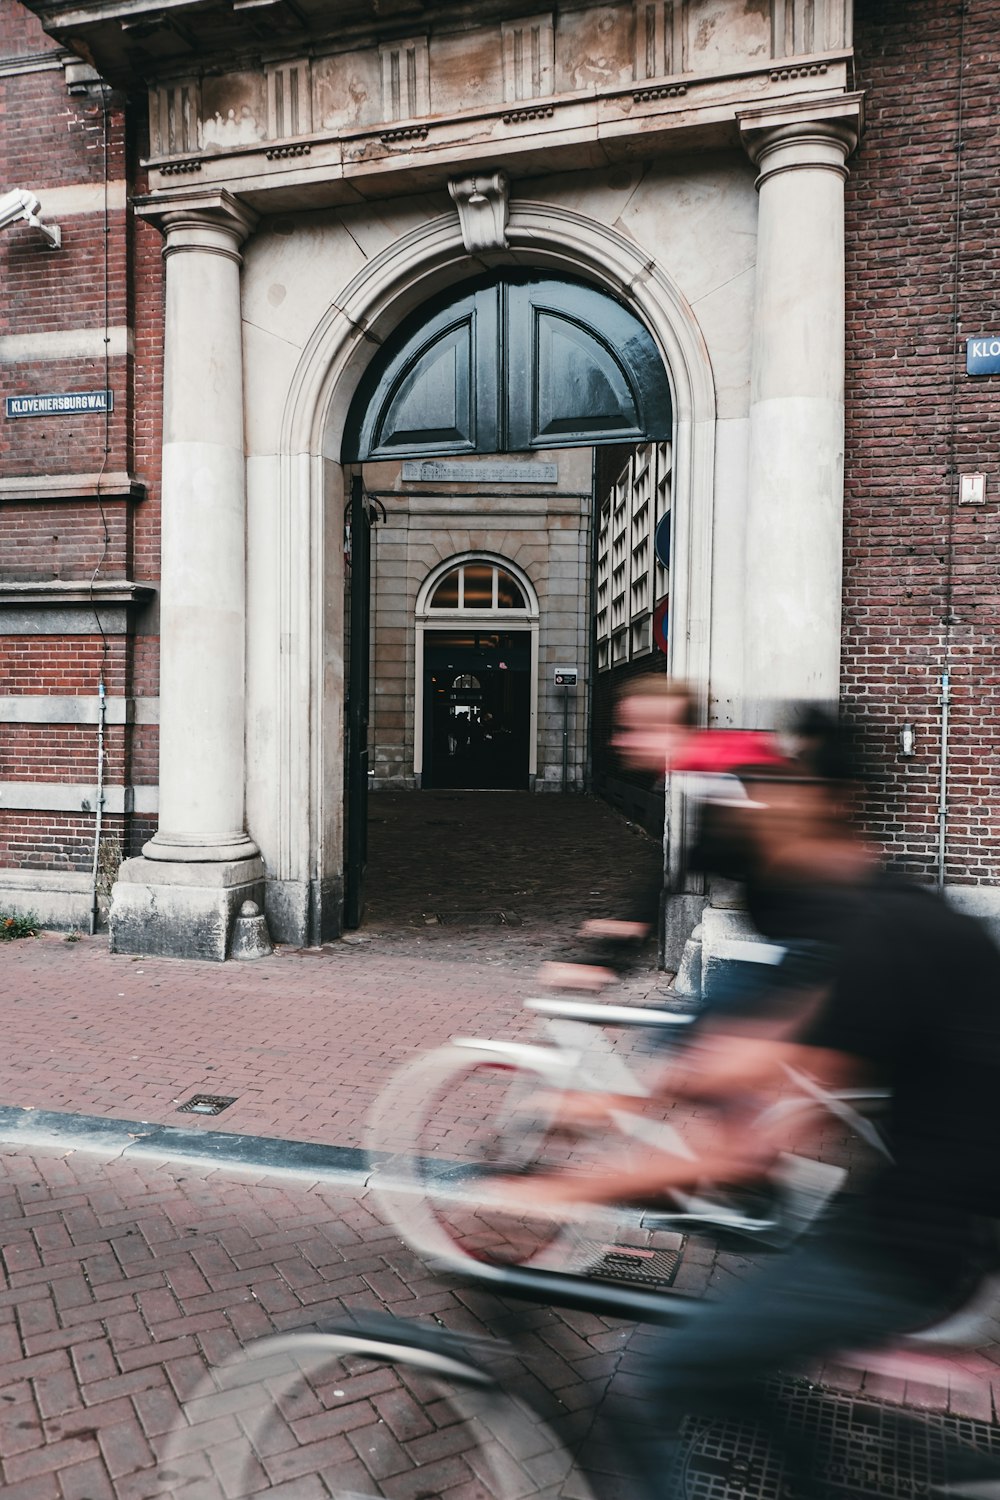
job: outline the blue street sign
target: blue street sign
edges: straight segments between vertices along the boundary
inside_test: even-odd
[[[5,414],[8,419],[54,415],[76,415],[111,412],[114,408],[114,397],[112,389],[87,392],[31,394],[9,396],[5,397]]]
[[[1000,337],[995,336],[972,337],[967,340],[967,373],[973,375],[1000,374]]]

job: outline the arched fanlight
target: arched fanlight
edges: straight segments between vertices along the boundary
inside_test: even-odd
[[[444,574],[437,584],[427,605],[430,611],[470,611],[483,612],[514,611],[528,613],[529,606],[520,585],[511,572],[499,565],[486,560],[469,560],[454,567]]]

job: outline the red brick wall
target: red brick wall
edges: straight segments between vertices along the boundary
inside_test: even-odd
[[[0,867],[54,871],[89,872],[93,867],[94,815],[0,810]],[[107,839],[118,837],[126,854],[139,854],[143,841],[150,836],[147,821],[143,819],[141,830],[136,827],[140,820],[105,815],[101,834]]]
[[[130,516],[133,502],[103,503],[103,515],[93,499],[52,504],[24,502],[0,506],[0,580],[91,579],[100,562],[100,578],[124,578],[130,573],[132,534]]]
[[[940,756],[940,676],[950,662],[952,694],[947,880],[962,882],[996,881],[1000,864],[1000,657],[998,651],[997,506],[1000,501],[1000,378],[970,378],[964,373],[966,336],[1000,329],[1000,195],[996,170],[1000,154],[1000,2],[979,0],[965,7],[939,0],[857,0],[856,19],[857,86],[867,93],[867,129],[848,181],[847,507],[843,679],[845,702],[861,717],[875,773],[869,819],[892,856],[919,875],[935,873]],[[989,494],[984,507],[956,506],[957,473],[985,471]],[[898,732],[905,722],[916,730],[916,754],[909,761],[898,754]],[[964,21],[963,121],[958,118],[963,19]]]
[[[88,329],[98,336],[97,356],[0,364],[0,395],[113,388],[113,414],[0,419],[0,477],[30,482],[39,476],[131,474],[147,487],[144,500],[42,497],[0,504],[0,582],[129,578],[156,584],[159,573],[159,481],[162,301],[161,239],[156,229],[135,220],[130,208],[100,206],[102,184],[127,182],[129,196],[146,188],[137,165],[144,148],[144,101],[129,106],[99,88],[71,97],[60,68],[0,78],[0,182],[33,190],[42,200],[43,217],[60,223],[62,250],[51,251],[38,231],[20,223],[0,236],[0,336]],[[158,690],[158,644],[149,610],[134,637],[19,635],[0,637],[0,694],[94,695],[101,675],[110,696],[155,696]],[[0,777],[19,782],[88,782],[96,778],[96,725],[29,725],[0,727]],[[0,865],[87,869],[92,855],[93,817],[8,809],[0,815]],[[157,783],[157,731],[154,725],[108,726],[105,776],[110,785]],[[29,12],[13,0],[0,7],[0,58],[59,51]],[[96,186],[99,211],[73,214],[46,211],[46,187]],[[105,819],[105,832],[120,836],[133,853],[155,828],[155,819]],[[105,360],[100,350],[106,326],[128,329],[129,352]]]
[[[95,693],[102,665],[102,640],[97,634],[61,637],[44,635],[16,637],[0,637],[0,696],[34,693],[61,696]],[[106,689],[109,694],[120,695],[124,693],[128,662],[127,641],[122,637],[110,637],[103,666]]]

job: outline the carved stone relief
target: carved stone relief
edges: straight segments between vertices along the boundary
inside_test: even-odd
[[[380,58],[375,48],[353,53],[341,54],[315,59],[312,64],[313,108],[314,128],[330,131],[350,130],[379,123],[384,117],[382,107]]]
[[[568,94],[629,87],[633,80],[632,34],[633,22],[631,8],[618,5],[601,5],[582,11],[560,14],[555,51],[555,93]]]
[[[421,36],[382,45],[379,49],[382,109],[382,118],[385,122],[422,117],[430,113],[430,79],[428,42],[426,37]]]
[[[503,99],[508,103],[541,98],[554,93],[554,27],[552,14],[542,14],[502,24],[503,62]]]
[[[691,79],[735,78],[753,68],[765,87],[820,78],[828,68],[822,54],[847,51],[851,45],[852,0],[604,0],[590,5],[532,14],[515,20],[420,34],[359,48],[273,62],[260,69],[174,81],[150,91],[151,155],[179,159],[251,146],[293,141],[315,133],[377,132],[384,145],[420,141],[429,133],[426,121],[485,110],[497,110],[505,128],[551,117],[553,100],[628,92],[641,105],[691,92]],[[344,154],[352,160],[368,148],[352,143]]]
[[[265,80],[262,74],[247,71],[202,79],[202,106],[201,146],[204,151],[224,150],[256,144],[267,137],[267,105]]]
[[[268,137],[273,140],[312,133],[312,92],[309,60],[299,60],[270,66],[267,70],[268,119]]]

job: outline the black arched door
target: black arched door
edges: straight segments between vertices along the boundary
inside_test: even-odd
[[[672,418],[670,393],[662,358],[649,332],[633,312],[608,294],[582,281],[503,275],[470,286],[408,319],[375,359],[353,402],[345,432],[344,461],[471,453],[489,453],[670,438]]]

